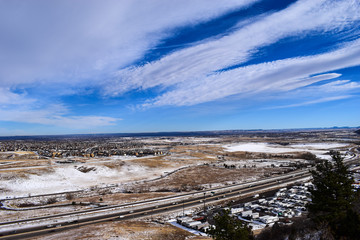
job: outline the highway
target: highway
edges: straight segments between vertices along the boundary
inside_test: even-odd
[[[237,198],[255,194],[272,189],[277,188],[300,181],[308,180],[311,177],[307,170],[301,170],[279,176],[242,184],[237,184],[224,187],[210,189],[169,197],[158,198],[126,204],[116,205],[76,212],[73,212],[37,218],[20,220],[0,223],[0,239],[19,239],[44,234],[49,232],[70,229],[84,225],[113,220],[122,220],[135,218],[188,208],[203,206],[205,200],[205,204],[214,204],[220,201],[227,201],[235,197]]]

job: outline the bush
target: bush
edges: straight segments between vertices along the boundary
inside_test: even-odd
[[[73,200],[74,198],[73,194],[69,193],[67,193],[65,197],[66,197],[67,200]]]
[[[301,154],[299,157],[306,160],[317,160],[317,156],[315,154],[308,152]]]
[[[47,199],[47,204],[53,204],[57,202],[57,201],[56,197],[52,197]]]

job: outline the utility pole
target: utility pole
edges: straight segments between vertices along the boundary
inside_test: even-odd
[[[206,212],[205,207],[206,196],[206,192],[204,192],[204,201],[203,199],[204,205],[204,214]]]
[[[182,201],[183,209],[183,218],[184,216],[184,200]]]

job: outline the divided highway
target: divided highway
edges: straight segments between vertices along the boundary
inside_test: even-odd
[[[49,216],[0,223],[0,239],[17,239],[39,235],[54,231],[64,230],[78,227],[84,225],[113,220],[122,220],[135,218],[193,207],[199,206],[203,206],[205,200],[205,204],[215,204],[216,202],[228,200],[237,197],[241,197],[254,194],[272,189],[277,188],[300,181],[309,180],[311,176],[307,170],[296,171],[280,176],[268,178],[262,180],[209,189],[170,197],[165,197],[130,203],[80,211],[60,214]]]

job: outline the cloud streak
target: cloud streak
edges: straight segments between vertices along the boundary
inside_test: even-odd
[[[131,67],[117,72],[114,80],[105,83],[112,87],[105,87],[105,93],[109,95],[118,95],[134,89],[147,89],[157,87],[164,89],[175,87],[174,91],[166,93],[155,101],[155,105],[169,104],[182,105],[191,105],[190,99],[181,94],[190,91],[192,96],[197,95],[193,90],[194,85],[206,86],[210,94],[214,94],[220,97],[224,97],[237,92],[227,92],[216,93],[219,84],[223,90],[225,86],[217,81],[224,80],[221,76],[230,75],[226,73],[216,73],[220,70],[248,61],[259,48],[269,45],[286,37],[303,35],[322,32],[338,31],[360,20],[360,16],[356,12],[360,11],[360,4],[353,1],[312,1],[308,0],[297,2],[286,9],[269,15],[222,38],[199,44],[173,53],[157,61],[149,63],[139,67]],[[215,99],[205,97],[201,100],[195,97],[193,104]],[[183,97],[177,100],[170,95],[177,92],[178,96]],[[237,84],[236,80],[231,81],[224,79],[230,85]],[[269,67],[274,63],[268,63]]]
[[[322,98],[314,100],[304,102],[295,104],[284,105],[282,106],[278,106],[267,108],[268,109],[280,109],[287,108],[300,107],[305,106],[322,103],[333,101],[341,100],[346,99],[353,97],[354,96],[348,95],[344,95],[346,96],[340,96],[330,97]]]
[[[93,79],[91,83],[94,84],[109,73],[126,66],[143,56],[148,49],[155,46],[162,39],[168,36],[171,31],[178,27],[197,24],[236,9],[246,7],[259,0],[247,0],[243,1],[225,0],[220,4],[214,1],[198,0],[171,1],[167,0],[146,1],[136,0],[124,0],[120,1],[110,0],[102,1],[86,0],[73,1],[69,0],[48,2],[41,0],[19,1],[0,1],[0,29],[2,33],[0,40],[0,86],[7,87],[22,84],[61,82],[70,85],[74,83],[89,84],[89,79]]]
[[[293,58],[248,66],[210,75],[201,80],[179,84],[176,89],[168,92],[145,104],[144,107],[167,105],[192,105],[212,101],[240,93],[245,98],[256,94],[276,92],[285,92],[308,86],[315,83],[336,78],[341,75],[334,73],[315,75],[320,73],[348,67],[360,65],[360,43],[357,41],[333,52],[312,56],[297,58]]]
[[[122,120],[120,119],[103,116],[66,116],[59,114],[56,110],[25,110],[4,110],[0,109],[0,121],[7,121],[23,123],[28,123],[48,125],[66,128],[71,129],[89,129],[107,126],[115,125],[117,121]]]

